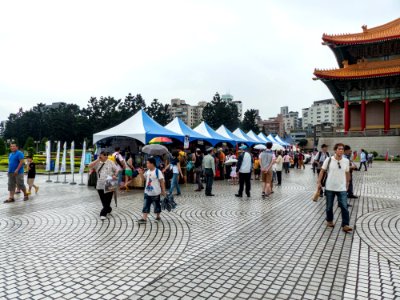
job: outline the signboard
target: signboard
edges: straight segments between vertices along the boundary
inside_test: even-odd
[[[189,136],[187,135],[185,135],[184,142],[184,149],[189,149]]]

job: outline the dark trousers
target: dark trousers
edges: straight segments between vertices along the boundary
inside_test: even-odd
[[[197,169],[195,173],[196,177],[196,182],[198,186],[198,188],[199,190],[203,188],[203,185],[201,181],[201,177],[202,171],[201,169]]]
[[[282,171],[276,171],[277,177],[278,185],[281,185],[282,179]]]
[[[113,197],[113,192],[111,192],[105,193],[103,189],[99,189],[101,190],[97,190],[102,203],[103,208],[102,209],[100,213],[100,216],[105,216],[112,211],[111,205],[112,195]]]
[[[251,184],[251,173],[240,173],[239,171],[239,189],[238,194],[241,196],[243,193],[244,185],[246,186],[245,191],[246,191],[246,195],[250,196]]]
[[[206,195],[211,195],[212,193],[212,187],[214,179],[214,174],[212,169],[208,168],[206,168],[205,171],[205,181],[206,185],[205,192]]]
[[[359,169],[359,172],[364,164],[365,171],[367,171],[367,167],[366,162],[361,162],[358,171]]]
[[[285,172],[286,174],[290,172],[289,170],[290,164],[289,162],[285,162],[284,161],[283,166],[285,170]]]
[[[353,186],[353,177],[352,173],[350,173],[350,177],[349,186],[347,191],[347,195],[349,196],[353,196],[354,195]]]
[[[225,179],[225,177],[224,173],[225,169],[223,164],[220,164],[219,167],[220,174],[220,178],[218,179],[223,180]]]

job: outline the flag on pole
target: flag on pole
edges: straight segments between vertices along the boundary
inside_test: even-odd
[[[61,167],[61,173],[66,173],[66,165],[67,149],[67,144],[68,143],[64,142],[63,149],[63,153]]]
[[[357,160],[356,159],[358,155],[357,151],[354,151],[353,154],[353,160]]]
[[[59,172],[60,158],[60,151],[61,143],[62,142],[58,141],[57,146],[57,151],[55,165],[54,169],[54,173],[58,173]]]
[[[71,173],[74,174],[74,151],[75,145],[74,140],[71,144],[70,155],[70,161]]]
[[[49,141],[47,141],[45,145],[46,145],[46,171],[48,171],[49,172],[51,168],[51,142]]]
[[[387,149],[385,157],[385,161],[388,161],[389,159],[389,154]]]
[[[86,141],[83,142],[83,147],[81,160],[79,174],[81,174],[81,176],[84,172],[85,167],[86,151]]]

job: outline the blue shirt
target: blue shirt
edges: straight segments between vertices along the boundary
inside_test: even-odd
[[[16,152],[11,152],[9,155],[9,165],[8,172],[10,173],[14,173],[16,170],[20,162],[20,160],[22,160],[24,159],[24,155],[21,151],[17,150]],[[24,169],[22,165],[18,172],[18,174],[22,174],[24,173]]]

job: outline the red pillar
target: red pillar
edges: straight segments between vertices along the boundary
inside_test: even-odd
[[[390,130],[390,102],[389,98],[386,98],[385,101],[384,119],[384,129],[385,133]]]
[[[349,104],[347,100],[345,101],[344,102],[344,115],[345,121],[344,131],[347,132],[349,131],[350,127],[350,115]]]
[[[361,131],[364,131],[366,128],[366,104],[365,100],[362,100],[361,103]]]

